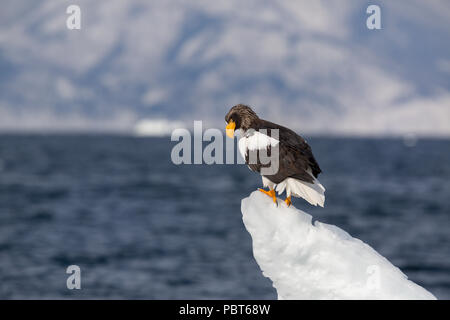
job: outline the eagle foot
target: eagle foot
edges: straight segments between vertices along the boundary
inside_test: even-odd
[[[292,205],[291,196],[290,196],[285,199],[285,204],[286,202],[287,207],[290,207],[291,203]]]
[[[263,189],[259,188],[258,190],[263,193],[267,195],[272,198],[274,203],[277,204],[277,200],[275,190],[272,189],[272,190],[267,191]]]

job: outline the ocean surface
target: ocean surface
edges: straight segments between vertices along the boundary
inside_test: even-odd
[[[240,200],[261,185],[261,178],[242,165],[173,165],[169,154],[175,143],[168,138],[141,138],[112,136],[2,135],[0,139],[0,299],[15,299],[79,298],[88,299],[276,299],[276,293],[269,280],[263,276],[253,257],[250,237],[244,227],[240,210]],[[439,298],[450,299],[450,140],[354,139],[315,137],[308,140],[323,171],[320,180],[327,190],[325,208],[313,208],[299,198],[294,200],[295,206],[313,215],[314,219],[340,227],[369,244],[402,270],[410,279],[423,286]],[[66,268],[74,264],[81,267],[81,290],[68,290]]]

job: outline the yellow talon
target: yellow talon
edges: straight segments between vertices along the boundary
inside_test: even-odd
[[[259,188],[259,191],[266,194],[267,195],[272,198],[274,203],[277,203],[277,200],[275,190],[272,189],[272,190],[267,191],[263,189]]]
[[[285,199],[285,203],[286,203],[288,207],[292,204],[291,200],[291,196],[290,196]]]

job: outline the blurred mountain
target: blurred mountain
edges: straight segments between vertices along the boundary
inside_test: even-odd
[[[81,30],[67,30],[66,25],[66,9],[73,1],[49,0],[45,1],[5,0],[0,11],[0,130],[39,130],[114,131],[129,132],[141,118],[189,122],[195,119],[204,120],[207,126],[223,126],[223,116],[233,104],[248,103],[263,117],[292,127],[306,133],[335,134],[417,134],[450,135],[450,4],[447,0],[361,1],[171,1],[78,0],[82,15]],[[382,30],[369,30],[366,26],[368,4],[380,4]]]

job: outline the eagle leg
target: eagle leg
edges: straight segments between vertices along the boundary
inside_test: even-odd
[[[272,190],[267,191],[263,189],[259,188],[259,191],[267,195],[272,198],[274,203],[277,203],[277,200],[275,190],[271,189]]]
[[[292,205],[291,196],[290,196],[285,199],[285,203],[286,203],[288,207],[290,207],[291,203]]]

